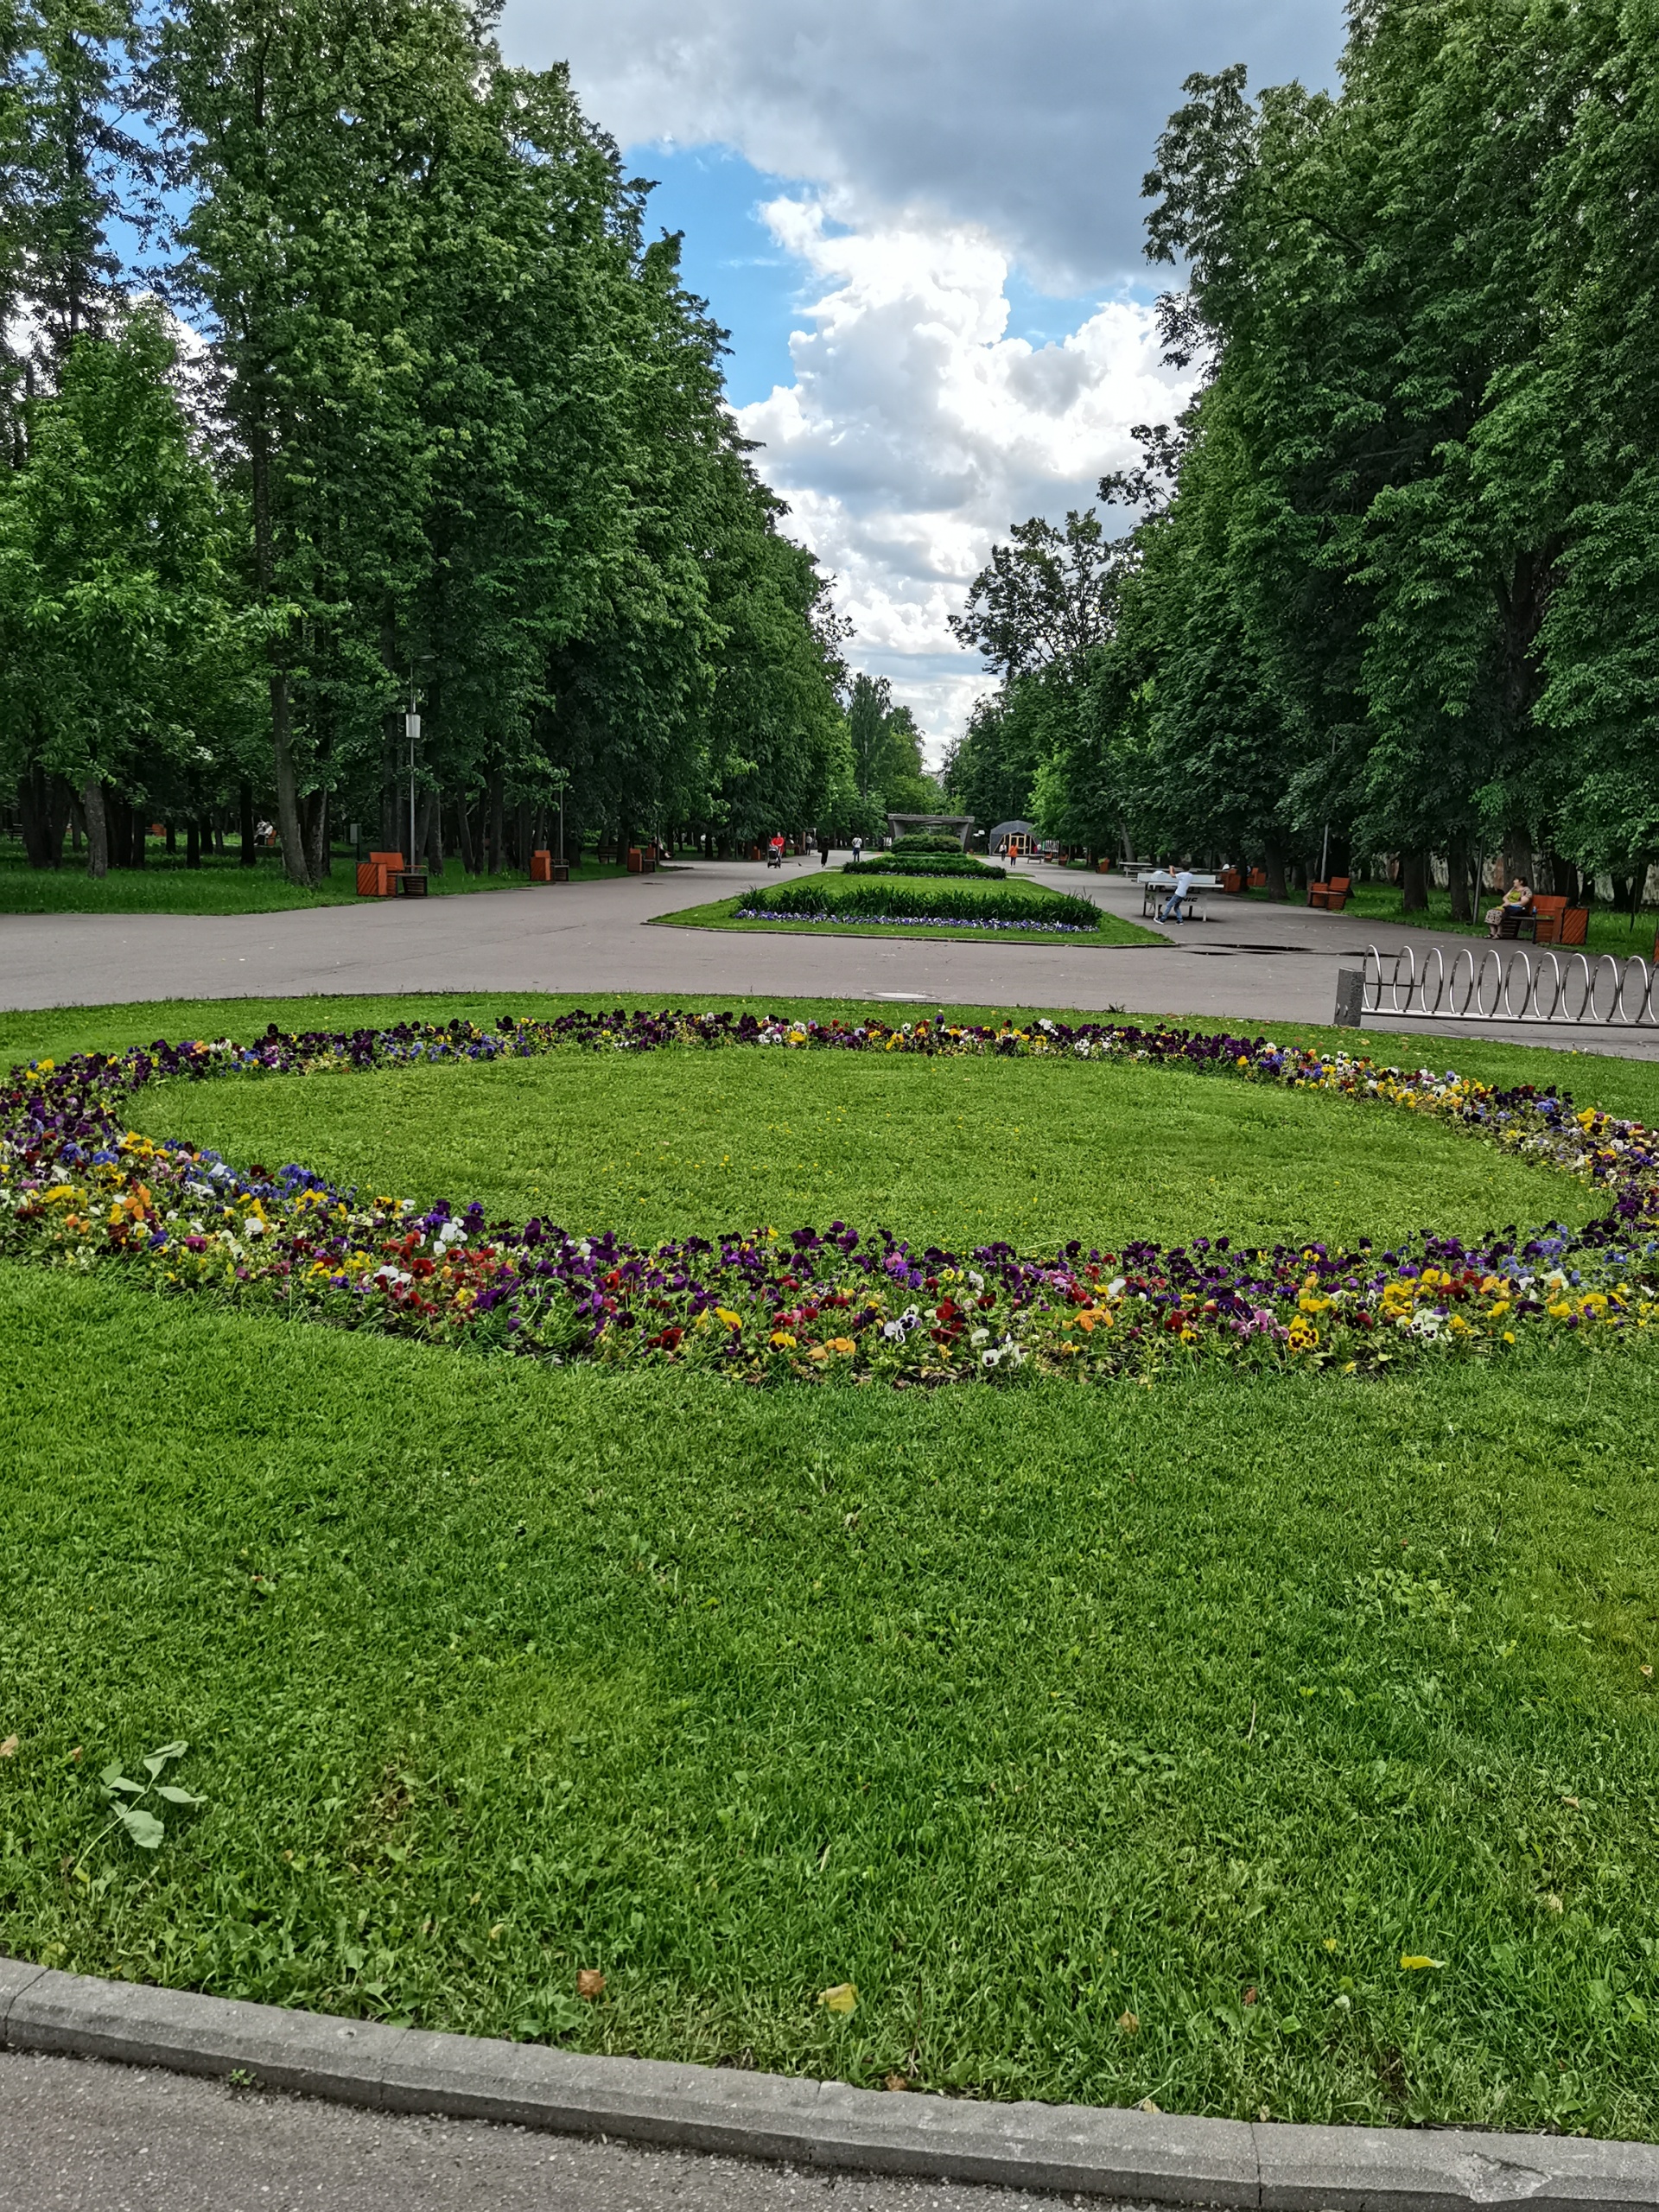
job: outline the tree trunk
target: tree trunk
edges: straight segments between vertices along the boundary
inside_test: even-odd
[[[470,877],[479,873],[471,828],[467,796],[463,793],[457,793],[453,802],[457,823],[457,838],[465,874]]]
[[[1449,840],[1447,855],[1451,917],[1453,921],[1469,922],[1474,918],[1474,905],[1471,892],[1471,880],[1476,864],[1476,857],[1470,841],[1465,836]]]
[[[328,813],[328,797],[327,790],[319,788],[306,795],[303,810],[304,847],[311,882],[315,885],[329,874],[327,818]]]
[[[269,684],[277,822],[287,877],[299,887],[309,888],[299,815],[297,781],[292,747],[291,698],[282,639],[273,634],[269,642]],[[258,391],[249,446],[254,530],[256,579],[260,600],[268,605],[272,593],[274,558],[270,489],[270,427],[267,394]]]
[[[96,779],[92,779],[83,786],[82,803],[86,818],[87,839],[87,874],[92,879],[101,880],[107,874],[109,864],[108,833],[105,815],[104,785]]]
[[[399,744],[403,731],[403,709],[391,710],[383,718],[381,760],[380,834],[381,849],[403,852],[409,837],[407,792],[402,783]]]
[[[251,868],[257,866],[257,859],[254,800],[251,783],[245,780],[238,786],[239,837],[240,841],[239,866]]]
[[[129,811],[130,839],[128,863],[133,869],[143,870],[147,864],[148,810],[146,801],[141,798],[134,799]]]
[[[499,769],[491,775],[488,790],[488,812],[487,829],[488,872],[492,874],[501,874],[505,862],[504,773]]]
[[[300,811],[298,784],[292,744],[291,698],[286,667],[274,663],[269,674],[276,777],[277,825],[287,878],[298,887],[310,888],[310,878],[307,867]]]
[[[1283,848],[1275,843],[1267,845],[1264,860],[1264,871],[1267,880],[1266,887],[1269,899],[1283,901],[1287,899],[1286,855]]]
[[[420,793],[417,810],[416,865],[423,858],[430,874],[442,876],[444,868],[442,824],[442,803],[438,794],[429,790]]]
[[[1414,848],[1402,854],[1402,912],[1405,914],[1426,912],[1428,907],[1429,855],[1426,849]]]
[[[1503,841],[1503,888],[1518,880],[1531,884],[1535,865],[1533,858],[1529,830],[1523,824],[1511,826],[1506,830]]]
[[[164,849],[169,856],[176,854],[176,832],[175,822],[169,817],[164,824]]]
[[[69,787],[63,780],[36,764],[27,769],[18,781],[18,802],[25,852],[32,868],[54,870],[61,865],[62,845],[69,812]]]
[[[201,840],[200,821],[193,817],[187,822],[186,869],[200,869],[201,863]]]

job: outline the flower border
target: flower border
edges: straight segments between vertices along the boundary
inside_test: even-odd
[[[1659,1318],[1659,1146],[1646,1128],[1528,1084],[1511,1089],[1267,1040],[1122,1024],[849,1023],[622,1009],[532,1021],[404,1023],[387,1028],[168,1044],[16,1067],[0,1092],[0,1252],[87,1274],[112,1266],[159,1291],[530,1357],[703,1368],[736,1379],[882,1380],[903,1387],[1065,1375],[1101,1382],[1203,1361],[1247,1370],[1307,1367],[1369,1372],[1431,1351],[1497,1355],[1524,1338],[1567,1332],[1629,1342]],[[1480,1247],[1430,1235],[1378,1253],[1372,1243],[1256,1246],[1199,1237],[1179,1248],[1135,1242],[1114,1253],[1071,1241],[1052,1258],[1027,1258],[1001,1242],[960,1254],[843,1224],[637,1248],[611,1235],[582,1236],[543,1220],[489,1224],[481,1207],[358,1197],[299,1166],[238,1172],[210,1151],[126,1130],[120,1103],[149,1084],[527,1057],[559,1050],[645,1052],[676,1047],[1132,1060],[1287,1088],[1330,1091],[1433,1118],[1593,1185],[1611,1201],[1606,1216],[1574,1232],[1557,1224]]]

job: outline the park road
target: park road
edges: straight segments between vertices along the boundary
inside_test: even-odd
[[[0,2050],[0,2212],[1039,2212],[1060,2200],[993,2188],[828,2173],[463,2121],[391,2115],[231,2088],[218,2082],[99,2062]]]
[[[0,1008],[16,1010],[163,1000],[347,995],[572,993],[603,1005],[626,995],[669,1003],[696,994],[719,999],[842,999],[1224,1020],[1252,1031],[1332,1022],[1338,968],[1357,965],[1368,945],[1411,944],[1421,957],[1437,943],[1452,957],[1475,941],[1294,906],[1212,896],[1203,920],[1154,931],[1158,943],[1113,949],[1000,936],[983,943],[857,936],[728,931],[651,925],[676,911],[725,899],[769,879],[764,864],[678,862],[653,875],[254,915],[0,915]],[[1472,1034],[1637,1057],[1659,1057],[1659,1034],[1444,1023],[1433,1035]],[[1089,897],[1107,911],[1141,922],[1141,892],[1122,878],[1031,868],[1032,880]],[[785,863],[786,878],[817,873],[817,857]],[[1372,1020],[1374,1030],[1408,1027]]]

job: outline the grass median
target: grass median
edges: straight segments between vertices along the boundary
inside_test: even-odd
[[[652,917],[652,925],[747,931],[801,933],[815,936],[901,937],[999,945],[1038,945],[1069,950],[1096,947],[1167,946],[1168,940],[1104,909],[1097,909],[1097,926],[1055,933],[1004,931],[987,928],[963,919],[887,918],[850,912],[836,914],[747,913],[751,893]]]

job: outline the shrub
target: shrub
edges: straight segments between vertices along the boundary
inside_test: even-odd
[[[923,877],[976,877],[989,880],[1003,880],[1007,872],[1002,868],[988,864],[963,854],[907,855],[895,849],[893,852],[868,860],[846,863],[841,872],[847,874]]]
[[[960,841],[951,834],[937,832],[915,832],[898,839],[891,849],[893,855],[907,856],[933,854],[949,855],[960,854],[962,850]]]
[[[802,918],[864,918],[939,922],[966,922],[987,926],[1098,929],[1101,912],[1090,900],[1023,884],[959,881],[930,882],[914,878],[892,875],[874,880],[847,880],[844,877],[810,878],[786,884],[759,887],[745,899],[744,912]]]

